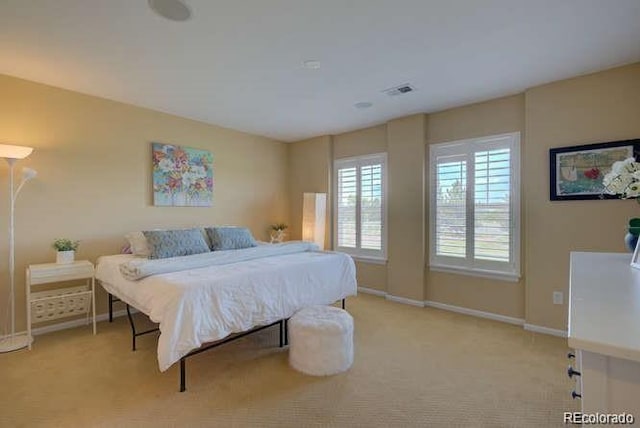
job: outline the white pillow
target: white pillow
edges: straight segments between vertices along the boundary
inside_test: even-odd
[[[137,231],[126,234],[125,237],[128,241],[130,245],[132,253],[137,256],[142,257],[149,257],[151,252],[148,245],[147,240],[145,236],[142,231]]]

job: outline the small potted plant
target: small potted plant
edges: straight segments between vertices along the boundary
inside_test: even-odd
[[[285,236],[285,232],[284,232],[288,227],[286,224],[282,223],[279,223],[271,225],[271,243],[279,243],[283,242]]]
[[[53,243],[53,248],[57,250],[56,263],[60,264],[64,264],[73,263],[75,258],[75,252],[79,245],[79,241],[73,241],[69,239],[63,238],[57,238]]]

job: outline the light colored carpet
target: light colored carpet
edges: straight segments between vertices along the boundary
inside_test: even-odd
[[[423,309],[390,302],[378,297],[362,295],[348,300],[348,309],[355,319],[355,362],[349,372],[331,377],[312,377],[301,374],[288,367],[286,350],[278,348],[277,326],[192,358],[187,362],[187,392],[178,393],[178,369],[176,365],[164,373],[159,373],[156,356],[156,336],[139,338],[138,352],[131,352],[129,327],[125,318],[118,318],[113,324],[99,323],[97,336],[91,336],[89,326],[38,336],[32,351],[23,350],[0,355],[0,426],[110,427],[177,426],[237,427],[250,426],[280,427],[365,426],[405,427],[409,426],[540,427],[562,426],[562,412],[578,410],[578,403],[570,399],[571,383],[565,374],[567,346],[564,339],[527,332],[520,327],[433,309]]]

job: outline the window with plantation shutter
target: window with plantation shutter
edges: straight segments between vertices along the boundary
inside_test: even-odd
[[[467,140],[430,145],[430,230],[431,234],[430,253],[430,269],[443,270],[515,281],[520,276],[519,255],[520,218],[519,205],[519,132]]]
[[[337,205],[338,210],[337,221],[337,242],[339,247],[352,248],[356,249],[356,212],[357,190],[357,166],[347,167],[338,170],[338,182]]]
[[[386,255],[385,219],[386,215],[385,197],[386,154],[371,155],[336,160],[334,164],[335,177],[334,230],[335,249],[365,258],[384,259]]]

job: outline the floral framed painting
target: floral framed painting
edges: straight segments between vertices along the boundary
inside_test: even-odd
[[[583,145],[550,149],[550,199],[555,201],[560,200],[582,200],[605,199],[617,199],[616,195],[606,194],[603,182],[604,176],[610,171],[614,162],[621,161],[630,158],[638,158],[640,154],[640,139],[629,140]]]
[[[153,177],[153,202],[155,206],[177,206],[208,207],[212,205],[213,185],[213,157],[209,151],[166,144],[152,143]]]

